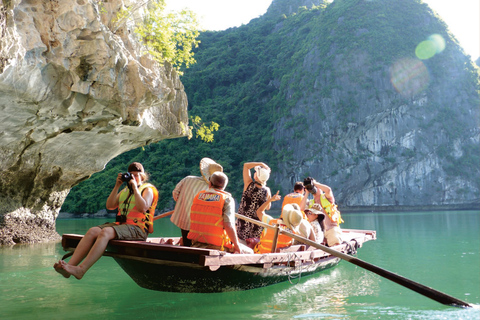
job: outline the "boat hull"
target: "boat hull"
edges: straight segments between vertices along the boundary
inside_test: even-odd
[[[171,292],[196,293],[212,293],[248,290],[268,286],[282,282],[289,281],[296,283],[300,278],[314,274],[326,269],[336,266],[340,260],[339,258],[329,257],[320,262],[308,265],[302,265],[298,267],[290,267],[286,265],[274,266],[267,268],[260,266],[245,265],[223,266],[213,272],[207,267],[192,267],[192,265],[146,263],[147,262],[118,258],[114,258],[123,270],[141,287],[153,290]]]
[[[248,290],[271,285],[282,282],[289,281],[296,283],[299,278],[314,274],[335,266],[339,263],[340,258],[319,249],[305,245],[297,245],[286,248],[282,248],[273,253],[261,254],[233,254],[222,251],[209,249],[185,247],[167,243],[178,243],[179,238],[150,238],[145,241],[134,241],[114,240],[110,241],[103,256],[112,256],[123,270],[140,286],[147,289],[170,292],[209,293]],[[355,254],[357,249],[365,242],[376,238],[375,231],[353,230],[342,230],[345,242],[332,248],[336,251],[345,254]],[[65,255],[64,259],[73,252],[83,236],[67,234],[62,236],[62,246],[69,254]]]

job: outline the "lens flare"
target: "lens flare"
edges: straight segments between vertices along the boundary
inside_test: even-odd
[[[418,44],[415,50],[415,53],[416,57],[422,60],[430,59],[432,57],[436,54],[436,46],[434,42],[429,40],[425,40]]]
[[[435,44],[436,48],[436,52],[437,54],[442,52],[445,49],[446,45],[445,39],[439,34],[433,34],[429,36],[428,40],[432,41]]]
[[[445,48],[445,40],[441,35],[437,34],[431,34],[427,40],[420,42],[417,46],[415,50],[416,57],[422,60],[430,59],[436,54],[442,52]]]
[[[392,84],[399,93],[403,96],[409,97],[417,94],[424,90],[429,85],[429,74],[427,69],[421,60],[406,58],[398,61],[391,67],[390,74],[390,79]]]

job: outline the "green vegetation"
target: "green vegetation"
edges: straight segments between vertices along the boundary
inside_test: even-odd
[[[179,12],[173,12],[167,13],[165,0],[143,0],[135,2],[130,6],[124,8],[118,12],[114,24],[114,30],[130,21],[134,13],[139,10],[146,7],[147,9],[142,21],[136,23],[135,31],[154,59],[161,64],[168,62],[181,74],[180,68],[186,68],[195,63],[193,49],[198,47],[200,42],[197,38],[200,34],[198,30],[199,26],[195,13],[189,10],[183,10]]]
[[[113,185],[116,173],[124,171],[131,161],[140,161],[151,174],[151,180],[160,190],[159,210],[173,208],[171,193],[177,182],[187,175],[200,175],[198,167],[201,158],[209,157],[219,162],[230,179],[227,189],[239,201],[243,189],[242,172],[243,163],[249,161],[264,161],[277,173],[280,165],[298,161],[299,154],[292,151],[300,145],[305,146],[301,161],[321,163],[324,177],[336,177],[340,182],[352,175],[344,169],[350,164],[363,165],[373,155],[360,144],[350,158],[341,156],[343,146],[337,144],[337,132],[346,131],[350,122],[363,126],[367,115],[408,104],[415,98],[402,96],[392,87],[380,87],[384,83],[389,83],[388,67],[399,58],[415,58],[415,46],[432,34],[440,34],[447,40],[447,48],[443,53],[423,62],[431,76],[430,86],[420,95],[428,95],[430,101],[414,115],[404,115],[410,122],[417,116],[423,135],[435,136],[450,119],[456,121],[443,131],[438,143],[444,145],[466,134],[471,125],[464,125],[469,115],[459,115],[452,106],[443,106],[445,96],[438,84],[451,81],[444,65],[457,48],[446,31],[444,23],[427,14],[426,5],[417,0],[388,0],[382,1],[336,0],[311,9],[303,8],[292,15],[267,15],[251,21],[248,25],[219,32],[204,32],[198,37],[199,47],[191,46],[197,63],[182,66],[180,70],[184,73],[181,79],[189,99],[188,112],[211,122],[206,133],[208,137],[215,131],[214,139],[209,144],[197,139],[182,139],[168,140],[123,154],[110,162],[103,171],[73,188],[62,209],[71,212],[92,212],[104,208],[104,203]],[[428,152],[424,149],[418,151],[392,146],[382,154],[386,167],[414,161]],[[452,165],[444,169],[449,174],[453,175],[472,171],[467,169],[480,160],[466,152],[461,159],[447,159],[449,147],[445,146],[446,152],[444,158]],[[464,85],[479,88],[477,69],[465,63],[465,68],[470,71],[459,79]],[[271,179],[269,185],[273,191],[280,189]],[[387,96],[390,105],[384,104]],[[470,147],[478,149],[478,144]]]

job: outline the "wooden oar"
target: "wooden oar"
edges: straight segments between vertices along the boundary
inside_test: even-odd
[[[154,217],[153,219],[154,221],[161,218],[172,215],[174,211],[174,210],[167,212]]]
[[[443,304],[456,307],[472,307],[472,305],[468,303],[446,294],[391,272],[349,255],[343,253],[326,246],[320,244],[298,235],[280,229],[281,233],[289,236],[294,239],[306,244],[322,250],[334,256],[344,260],[375,273],[394,282],[436,301]],[[267,228],[276,229],[274,227],[251,218],[236,213],[236,217]]]

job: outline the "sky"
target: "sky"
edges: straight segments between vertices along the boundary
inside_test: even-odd
[[[273,0],[166,0],[167,6],[167,10],[179,10],[186,7],[195,12],[200,19],[201,27],[206,30],[213,30],[217,31],[240,26],[247,23],[252,19],[259,17],[264,14]],[[480,0],[423,0],[423,2],[428,4],[447,24],[451,32],[456,38],[467,54],[471,56],[472,60],[476,60],[480,55]]]

